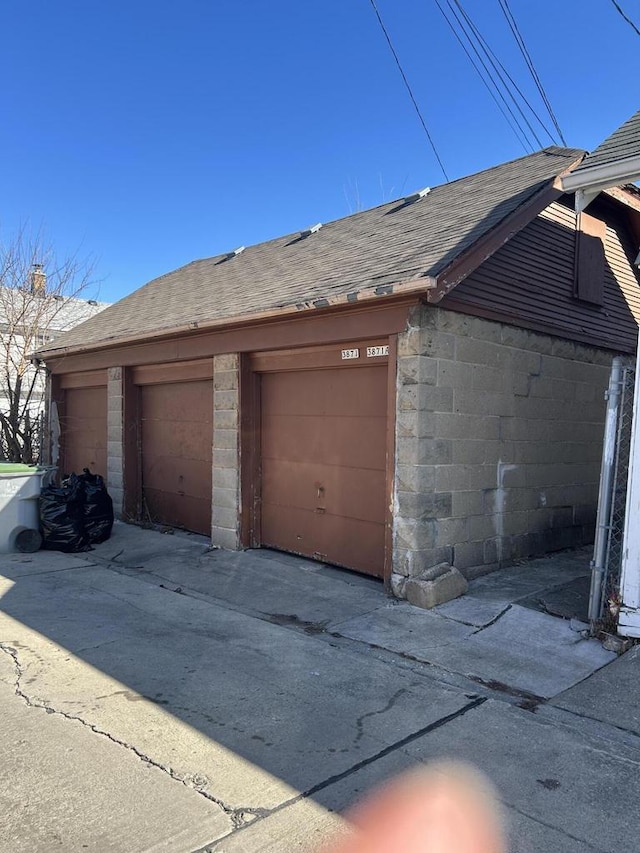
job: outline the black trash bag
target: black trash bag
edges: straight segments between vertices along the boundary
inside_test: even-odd
[[[39,500],[40,524],[43,541],[42,545],[43,549],[71,552],[85,551],[90,549],[89,538],[85,529],[84,506],[84,486],[74,474],[61,486],[50,485],[42,489]]]
[[[83,473],[78,478],[84,490],[84,499],[83,506],[85,531],[91,544],[97,544],[105,541],[110,538],[114,521],[113,502],[107,491],[103,478],[99,475],[93,475],[88,468],[84,468]]]

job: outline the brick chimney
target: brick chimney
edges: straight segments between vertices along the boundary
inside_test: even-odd
[[[46,274],[43,269],[43,265],[39,263],[33,263],[30,277],[31,293],[40,296],[44,296],[46,292]]]

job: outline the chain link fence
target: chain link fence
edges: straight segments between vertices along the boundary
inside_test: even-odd
[[[620,587],[629,461],[630,456],[635,377],[635,365],[626,359],[616,358],[613,364],[607,398],[608,403],[595,538],[589,616],[592,622],[604,619],[615,619],[620,603]]]

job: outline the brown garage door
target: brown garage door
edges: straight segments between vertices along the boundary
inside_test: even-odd
[[[368,365],[363,367],[295,371],[263,374],[261,379],[262,541],[264,545],[347,567],[378,577],[382,576],[384,567],[387,399],[387,365]]]
[[[154,522],[210,535],[211,526],[213,385],[211,380],[199,380],[143,385],[140,389],[143,518]]]
[[[64,410],[61,420],[62,439],[63,443],[62,474],[81,473],[85,467],[106,478],[107,470],[107,389],[105,385],[97,387],[89,387],[67,388],[64,393]]]

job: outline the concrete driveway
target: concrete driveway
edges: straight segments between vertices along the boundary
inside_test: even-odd
[[[388,599],[376,581],[278,553],[211,551],[200,537],[160,534],[117,523],[112,540],[85,554],[6,555],[0,558],[0,696],[0,848],[15,851],[219,851],[312,849],[333,831],[345,831],[341,813],[373,785],[403,769],[446,755],[471,760],[487,772],[503,794],[514,851],[609,851],[635,848],[640,826],[634,803],[640,793],[638,734],[620,712],[609,722],[604,701],[591,719],[587,685],[607,672],[609,697],[616,686],[615,668],[624,663],[627,694],[636,662],[633,652],[602,670],[615,657],[581,635],[572,623],[529,608],[532,595],[585,574],[584,555],[567,555],[473,582],[468,597],[428,613]],[[611,814],[628,810],[612,837]]]

